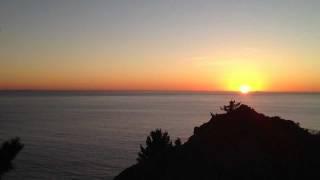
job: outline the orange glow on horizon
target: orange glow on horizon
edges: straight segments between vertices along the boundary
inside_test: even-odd
[[[104,64],[95,63],[87,67],[83,64],[76,65],[71,62],[62,69],[60,66],[53,66],[45,71],[40,68],[29,69],[22,67],[13,68],[8,65],[1,67],[2,76],[0,78],[0,90],[12,89],[13,90],[25,89],[36,90],[125,90],[186,91],[228,91],[239,92],[239,88],[244,85],[248,86],[250,92],[262,91],[281,92],[320,92],[320,81],[316,73],[299,72],[299,68],[292,66],[289,70],[280,64],[281,68],[267,68],[265,64],[256,60],[258,57],[246,58],[238,58],[230,56],[230,60],[221,58],[217,64],[213,55],[200,60],[191,60],[187,62],[178,60],[174,63],[168,60],[163,63],[145,61],[138,64],[128,65],[123,67],[117,64],[113,65],[111,69],[104,69]],[[179,57],[172,57],[168,59],[179,59]]]

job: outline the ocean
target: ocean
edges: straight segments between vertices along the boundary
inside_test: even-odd
[[[234,99],[252,107],[257,111],[270,116],[277,116],[298,122],[302,127],[315,130],[320,130],[320,94],[287,93],[256,93],[250,94],[224,93],[154,92],[28,92],[0,92],[0,138],[1,142],[10,138],[18,136],[25,145],[24,149],[20,152],[14,162],[15,169],[4,175],[4,179],[12,180],[23,179],[111,179],[125,168],[135,163],[140,144],[144,144],[146,138],[150,131],[159,128],[167,131],[173,140],[179,136],[184,143],[193,132],[193,128],[207,122],[210,118],[210,112],[217,113],[222,113],[219,107],[228,103],[229,100]]]

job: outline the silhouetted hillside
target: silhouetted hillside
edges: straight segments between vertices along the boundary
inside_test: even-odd
[[[242,179],[282,179],[320,179],[320,134],[308,133],[308,130],[302,128],[295,122],[277,117],[269,117],[262,114],[258,113],[253,109],[246,105],[241,105],[231,101],[229,105],[221,108],[227,113],[221,114],[212,114],[210,121],[200,126],[194,128],[194,134],[183,144],[178,142],[173,144],[168,135],[159,130],[153,131],[147,139],[147,147],[141,147],[137,164],[126,169],[117,176],[114,180],[151,179],[155,180],[180,179],[217,179],[221,180]],[[145,154],[147,158],[142,158]]]

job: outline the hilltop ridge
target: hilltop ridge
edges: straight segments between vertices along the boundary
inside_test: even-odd
[[[165,180],[170,179],[217,179],[221,180],[238,179],[309,179],[314,178],[319,179],[320,161],[320,133],[311,133],[306,129],[300,127],[298,123],[278,117],[269,117],[263,114],[257,112],[249,106],[231,101],[229,105],[221,108],[226,112],[218,115],[211,113],[211,119],[202,125],[194,128],[194,133],[183,145],[178,138],[173,144],[168,134],[160,130],[152,131],[146,142],[146,147],[141,146],[137,164],[126,169],[114,178],[116,180],[139,179],[161,179]]]

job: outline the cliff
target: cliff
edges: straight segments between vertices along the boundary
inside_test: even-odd
[[[297,123],[277,117],[269,117],[263,114],[257,112],[249,106],[237,104],[230,102],[230,105],[223,108],[226,112],[222,114],[212,114],[210,121],[204,124],[199,127],[195,127],[193,135],[182,145],[178,139],[173,145],[168,135],[159,130],[152,132],[147,139],[147,147],[141,147],[137,164],[126,169],[114,178],[115,180],[148,179],[158,180],[177,179],[217,179],[221,180],[244,179],[320,179],[320,175],[318,172],[320,169],[320,133],[311,133],[306,129],[300,127]]]

